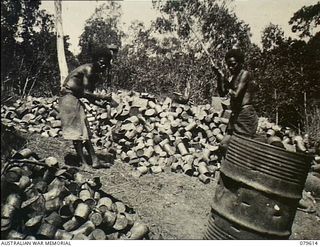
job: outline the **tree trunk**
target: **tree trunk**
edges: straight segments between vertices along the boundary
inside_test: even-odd
[[[64,81],[68,74],[68,68],[65,55],[64,44],[64,37],[62,23],[62,9],[61,0],[56,0],[54,1],[56,18],[55,17],[56,22],[55,22],[57,41],[57,51],[58,61],[60,73],[60,86],[62,86],[63,81]]]
[[[304,125],[305,123],[305,129],[309,127],[308,115],[307,110],[307,94],[305,90],[304,93],[304,109],[305,121]]]
[[[275,88],[274,92],[274,96],[276,104],[275,110],[276,112],[276,118],[275,116],[276,121],[276,125],[280,124],[279,123],[279,117],[278,106],[277,95],[277,91]]]

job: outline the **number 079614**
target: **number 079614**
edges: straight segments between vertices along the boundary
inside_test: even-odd
[[[318,245],[318,241],[310,240],[302,240],[304,241],[300,241],[300,245],[303,246],[315,246],[313,245],[317,246]]]

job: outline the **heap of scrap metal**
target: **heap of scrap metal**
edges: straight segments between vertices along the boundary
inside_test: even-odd
[[[1,172],[1,239],[32,240],[38,239],[75,240],[88,239],[92,240],[119,239],[141,239],[148,238],[149,227],[140,220],[134,210],[101,190],[101,184],[98,177],[88,178],[75,167],[70,167],[59,164],[56,158],[52,157],[41,159],[34,153],[30,149],[26,148],[12,155],[2,167]]]
[[[196,176],[204,183],[208,183],[220,166],[220,160],[219,143],[223,138],[227,127],[230,111],[221,111],[209,105],[192,105],[175,103],[168,97],[162,100],[158,100],[150,94],[120,91],[111,95],[119,105],[114,108],[97,106],[83,99],[93,136],[92,142],[97,149],[105,150],[112,154],[114,159],[132,165],[134,169],[134,175],[139,177],[144,174],[151,173],[157,174],[169,167],[173,172],[182,172],[191,176]],[[14,127],[23,132],[38,133],[45,137],[57,137],[61,135],[61,122],[59,118],[59,108],[57,98],[40,98],[28,97],[26,101],[18,100],[11,106],[2,106],[1,111],[1,117],[3,124]],[[277,145],[291,151],[306,151],[304,138],[296,135],[288,128],[283,128],[270,122],[264,118],[260,118],[259,125],[259,132],[267,136],[266,142],[273,145]]]

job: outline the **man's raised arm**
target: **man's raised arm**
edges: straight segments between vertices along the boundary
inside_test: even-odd
[[[249,72],[246,71],[241,75],[240,80],[238,87],[234,90],[230,89],[228,93],[236,99],[241,95],[242,95],[250,79],[250,75]]]
[[[92,99],[93,100],[104,100],[111,101],[112,99],[112,95],[111,93],[105,94],[99,94],[93,93],[89,91],[85,91],[84,93],[84,97],[87,98],[88,98],[88,100]]]
[[[228,94],[229,84],[228,80],[227,80],[222,72],[219,68],[215,67],[213,67],[213,70],[217,77],[217,84],[218,92],[220,96],[220,97],[224,97]]]

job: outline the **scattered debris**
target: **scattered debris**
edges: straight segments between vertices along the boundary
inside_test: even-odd
[[[148,238],[149,227],[139,220],[138,216],[133,209],[109,195],[100,189],[101,185],[99,177],[87,178],[76,167],[60,166],[54,157],[48,157],[42,162],[31,150],[27,148],[15,153],[2,167],[1,172],[1,239],[31,240],[36,239],[54,239],[58,240],[83,239],[99,240],[110,239],[139,239]]]

